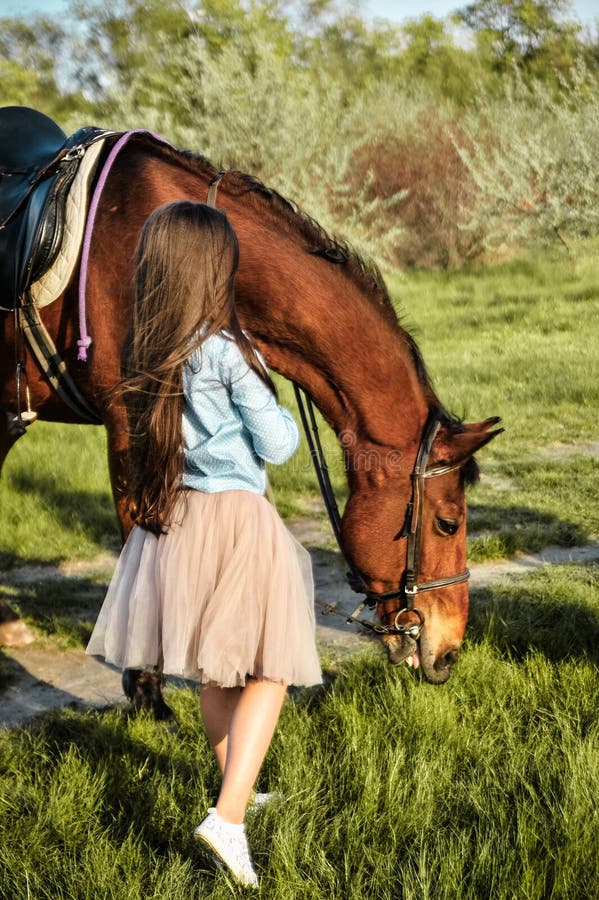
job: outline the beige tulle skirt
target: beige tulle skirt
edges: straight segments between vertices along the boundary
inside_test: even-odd
[[[240,490],[211,493],[182,490],[169,532],[158,537],[135,526],[123,549],[86,651],[122,668],[160,666],[165,673],[228,687],[244,685],[247,675],[294,685],[311,685],[322,681],[315,641],[312,568],[308,552],[291,536],[273,506],[259,494]]]

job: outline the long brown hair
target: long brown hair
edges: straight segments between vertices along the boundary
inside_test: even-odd
[[[157,534],[169,529],[183,467],[182,419],[184,402],[182,372],[183,363],[212,334],[223,330],[236,342],[249,366],[255,370],[276,396],[276,390],[247,336],[240,327],[235,308],[234,285],[239,253],[236,235],[224,213],[206,205],[189,201],[180,201],[162,205],[152,213],[144,226],[136,253],[135,293],[131,327],[123,351],[123,381],[121,385],[130,423],[130,472],[133,516],[138,525]]]

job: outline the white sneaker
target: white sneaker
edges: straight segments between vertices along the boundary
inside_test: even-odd
[[[239,882],[246,886],[258,887],[259,883],[251,858],[244,826],[231,824],[223,821],[214,808],[209,808],[207,816],[194,831],[194,837],[208,847],[222,863],[224,863]]]

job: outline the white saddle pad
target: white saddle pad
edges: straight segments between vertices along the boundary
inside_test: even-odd
[[[62,245],[53,264],[40,279],[31,285],[30,292],[34,305],[38,308],[42,308],[56,300],[64,291],[68,285],[78,260],[87,217],[88,197],[90,186],[104,142],[102,138],[87,147],[67,197],[65,213],[65,224]]]

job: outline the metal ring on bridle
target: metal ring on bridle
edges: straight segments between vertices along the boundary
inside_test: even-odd
[[[398,611],[394,619],[394,629],[399,633],[407,635],[414,640],[418,640],[420,638],[425,622],[424,616],[420,610],[414,607],[409,610],[406,608]],[[407,612],[415,613],[419,617],[419,622],[411,625],[401,625],[398,621],[399,617]]]

